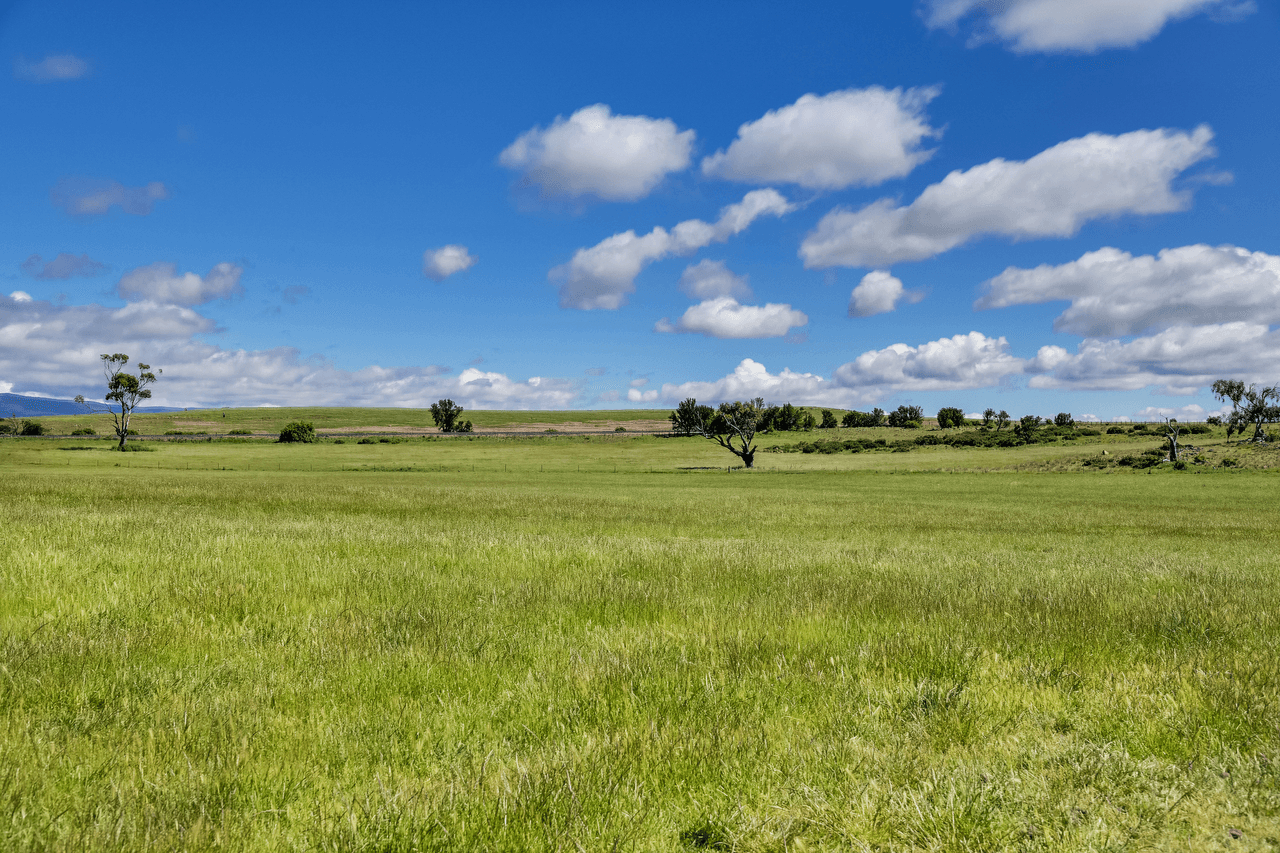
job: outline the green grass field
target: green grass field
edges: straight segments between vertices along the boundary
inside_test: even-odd
[[[1110,446],[1039,445],[985,450],[931,447],[909,453],[759,454],[759,472],[725,472],[733,458],[704,440],[622,436],[415,440],[394,444],[157,443],[155,452],[112,454],[104,441],[0,439],[7,514],[0,535],[0,850],[1188,850],[1275,850],[1280,844],[1280,522],[1274,470],[1079,470],[1078,460]],[[1130,452],[1157,440],[1107,437]]]

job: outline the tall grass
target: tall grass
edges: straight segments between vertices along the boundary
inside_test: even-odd
[[[63,467],[0,460],[9,500],[0,539],[0,848],[8,850],[518,850],[829,849],[934,850],[1269,849],[1280,835],[1280,581],[1275,570],[1280,517],[1269,475],[1177,476],[718,473],[338,472],[95,468],[80,454],[45,454],[76,460]],[[224,448],[233,466],[254,448]]]

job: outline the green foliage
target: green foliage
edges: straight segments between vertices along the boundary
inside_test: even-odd
[[[621,426],[617,426],[614,431],[618,433],[628,432],[627,431],[626,427]]]
[[[21,423],[19,434],[23,436],[42,436],[46,434],[46,428],[41,422],[29,419],[24,419]]]
[[[1097,437],[1102,434],[1100,430],[1092,428],[1082,428],[1078,430],[1078,435],[1082,437]]]
[[[963,410],[955,407],[942,407],[937,414],[937,420],[939,428],[944,429],[961,427],[965,426],[965,419]]]
[[[1105,431],[1107,435],[1122,435],[1126,434],[1130,431],[1121,426],[1110,426]]]
[[[311,422],[295,421],[287,424],[280,430],[278,443],[314,443],[317,437],[315,427]]]
[[[459,421],[464,409],[449,399],[442,399],[431,405],[430,410],[434,424],[443,432],[470,431],[472,426],[469,421],[465,422]]]
[[[1224,402],[1232,402],[1233,409],[1227,421],[1227,435],[1229,439],[1233,433],[1243,434],[1248,427],[1253,429],[1252,442],[1265,442],[1264,425],[1280,421],[1280,386],[1266,386],[1261,388],[1251,383],[1247,388],[1241,380],[1218,380],[1213,383],[1212,388],[1215,397]]]
[[[672,430],[676,435],[687,436],[700,435],[704,429],[709,425],[714,415],[712,407],[698,404],[695,398],[685,398],[669,416],[672,426]]]
[[[1069,427],[1074,426],[1075,423],[1071,413],[1065,412],[1060,412],[1054,417],[1053,422],[1057,427]]]
[[[834,413],[828,409],[823,409],[821,415],[820,428],[827,429],[839,427],[839,423]]]
[[[923,409],[919,406],[901,405],[887,416],[887,425],[896,428],[920,428],[923,423]]]
[[[98,433],[92,427],[82,427],[71,432],[71,435],[76,436],[96,436]]]
[[[845,414],[842,420],[842,426],[849,428],[871,428],[885,425],[885,413],[880,408],[875,408],[870,414],[858,411],[851,411]]]
[[[246,436],[253,435],[253,431],[248,429],[233,429],[229,430],[227,434],[231,436]]]

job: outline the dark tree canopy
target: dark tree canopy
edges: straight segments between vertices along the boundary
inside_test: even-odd
[[[109,403],[115,402],[120,408],[119,412],[111,408],[115,432],[119,440],[118,449],[124,450],[127,438],[130,433],[129,424],[134,409],[144,400],[151,398],[152,394],[148,386],[154,383],[163,371],[157,368],[153,374],[150,365],[139,362],[136,366],[138,371],[137,375],[124,371],[130,357],[126,354],[117,353],[100,355],[109,390],[104,399]]]
[[[965,418],[962,410],[955,407],[944,407],[939,410],[937,414],[937,420],[939,428],[963,427],[965,424]]]
[[[434,423],[443,432],[471,432],[473,427],[470,421],[462,421],[461,416],[464,409],[449,399],[442,399],[431,405],[430,409]]]
[[[884,426],[885,412],[878,408],[874,408],[872,414],[858,411],[851,411],[845,414],[842,420],[842,426],[852,428],[866,428]]]
[[[753,444],[766,410],[762,399],[722,403],[715,411],[708,406],[698,404],[695,398],[687,398],[679,404],[675,412],[669,416],[675,432],[682,435],[697,435],[715,442],[740,458],[748,469],[753,468],[757,446]]]
[[[894,412],[889,413],[887,419],[889,427],[910,428],[919,428],[923,422],[923,409],[919,406],[900,405]]]
[[[1054,417],[1053,422],[1056,426],[1065,427],[1070,427],[1075,425],[1075,424],[1072,414],[1067,412],[1060,412]]]

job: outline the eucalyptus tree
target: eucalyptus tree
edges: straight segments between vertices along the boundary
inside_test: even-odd
[[[144,400],[151,398],[152,394],[149,386],[156,382],[163,370],[157,369],[153,373],[150,365],[140,362],[136,363],[137,375],[124,370],[130,359],[127,354],[117,353],[100,355],[108,389],[105,399],[109,404],[113,402],[119,406],[119,412],[109,406],[113,419],[115,432],[119,440],[118,450],[125,450],[131,416],[135,408]]]

